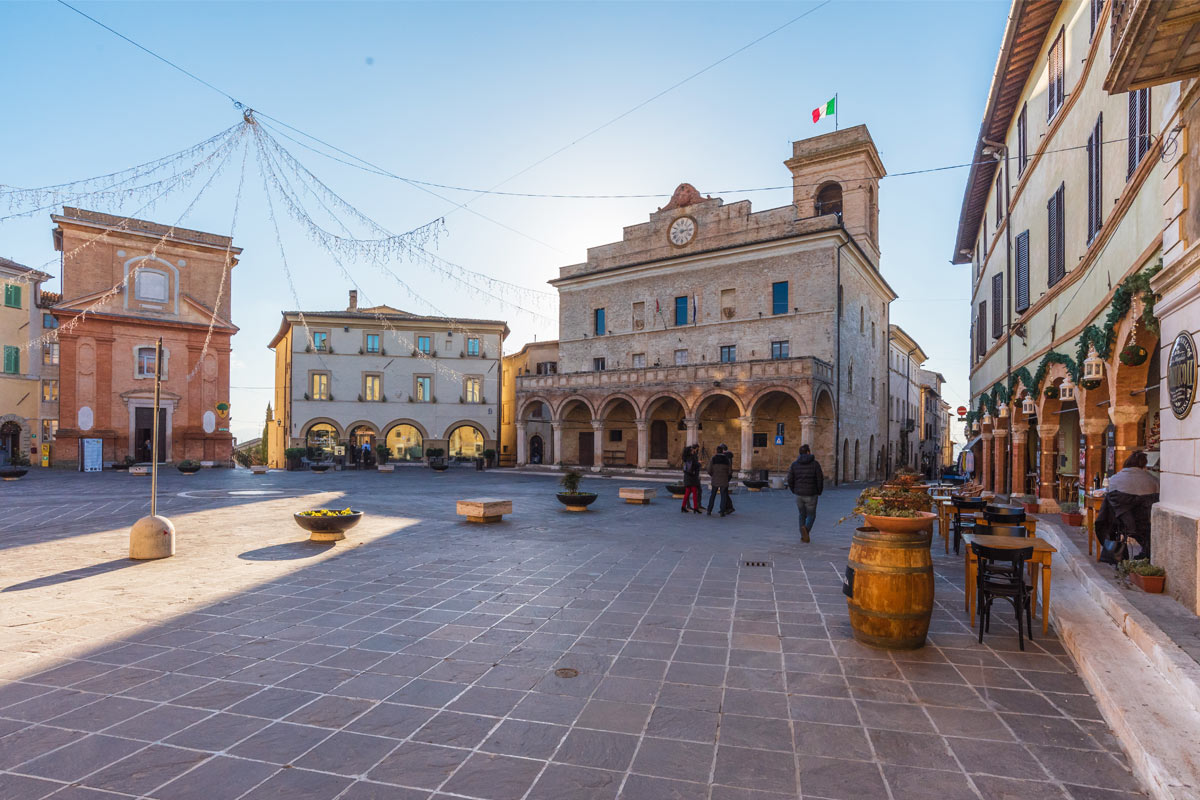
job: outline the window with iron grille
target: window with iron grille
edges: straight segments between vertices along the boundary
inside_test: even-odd
[[[1048,119],[1052,119],[1064,103],[1065,67],[1064,48],[1064,29],[1060,29],[1048,54]]]
[[[1128,93],[1128,105],[1127,180],[1131,178],[1137,167],[1150,148],[1149,95],[1151,91],[1147,88]]]
[[[1017,236],[1015,242],[1016,283],[1015,310],[1019,313],[1028,309],[1030,304],[1029,277],[1029,231],[1027,230]]]
[[[1001,337],[1003,333],[1003,294],[1004,290],[1003,286],[1004,276],[1002,273],[996,273],[992,279],[992,337],[997,339]]]
[[[1102,152],[1103,148],[1102,127],[1102,114],[1097,120],[1087,143],[1088,171],[1088,200],[1087,243],[1091,243],[1102,226],[1103,207],[1102,198]]]
[[[1017,121],[1018,155],[1018,178],[1022,175],[1027,165],[1028,160],[1027,139],[1027,104],[1023,104]]]
[[[1059,188],[1051,197],[1047,204],[1048,216],[1048,286],[1052,287],[1065,276],[1064,200],[1065,184],[1060,184]]]

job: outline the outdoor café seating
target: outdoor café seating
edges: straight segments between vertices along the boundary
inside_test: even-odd
[[[984,632],[990,632],[992,602],[999,597],[1012,603],[1015,612],[1020,650],[1025,650],[1024,641],[1026,634],[1032,641],[1032,594],[1025,582],[1024,564],[1033,557],[1034,547],[1030,546],[1017,549],[989,547],[973,541],[970,546],[978,564],[975,581],[979,622],[978,642],[982,643]]]
[[[959,554],[963,535],[974,531],[975,524],[975,515],[983,511],[987,504],[983,499],[961,497],[952,499],[954,505],[953,536],[954,553]]]

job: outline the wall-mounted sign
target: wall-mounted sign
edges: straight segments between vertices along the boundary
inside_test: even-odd
[[[1168,391],[1172,410],[1177,419],[1184,419],[1190,412],[1195,398],[1197,369],[1195,344],[1191,334],[1185,331],[1178,334],[1172,346],[1167,367]]]

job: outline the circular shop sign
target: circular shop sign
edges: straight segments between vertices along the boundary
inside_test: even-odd
[[[1187,332],[1181,332],[1174,341],[1169,357],[1168,368],[1168,388],[1171,407],[1174,414],[1178,419],[1184,419],[1190,412],[1195,398],[1197,370],[1196,347],[1192,336]]]

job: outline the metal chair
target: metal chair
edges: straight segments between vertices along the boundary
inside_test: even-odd
[[[972,541],[971,548],[977,560],[976,586],[979,621],[979,642],[982,643],[984,632],[990,629],[991,605],[994,599],[1003,598],[1013,605],[1016,616],[1020,651],[1024,651],[1024,641],[1026,634],[1032,642],[1032,598],[1030,590],[1024,579],[1024,564],[1032,558],[1033,546],[1017,549],[987,547]]]
[[[1024,510],[1020,508],[1012,507],[990,505],[984,509],[983,517],[989,522],[1001,524],[1012,525],[1023,523],[1026,518]]]
[[[989,522],[977,525],[975,529],[975,534],[986,535],[1027,538],[1028,534],[1027,530],[1022,524],[1001,524]]]
[[[954,536],[954,553],[959,554],[963,534],[972,532],[975,526],[974,515],[984,510],[987,504],[985,500],[974,498],[954,498],[954,519],[952,528]],[[968,513],[972,518],[968,520],[963,519],[964,512]]]

